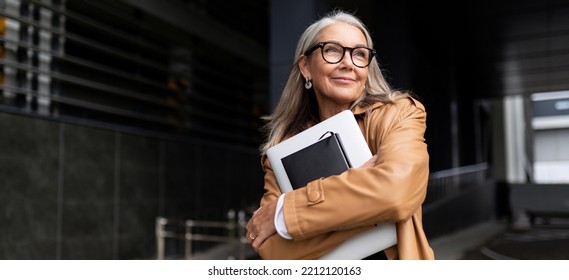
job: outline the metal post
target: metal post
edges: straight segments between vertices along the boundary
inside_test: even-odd
[[[227,226],[228,234],[228,238],[231,239],[235,236],[236,232],[235,231],[235,221],[236,217],[235,210],[231,209],[232,210],[229,210],[227,214],[228,222]]]
[[[238,214],[238,228],[237,233],[238,243],[239,249],[238,247],[239,253],[239,259],[244,261],[245,257],[245,245],[247,242],[247,240],[245,236],[246,217],[245,212],[244,210],[240,210]]]
[[[193,233],[194,221],[192,220],[187,220],[185,224],[186,231],[185,234],[185,259],[192,259],[192,249]]]
[[[158,217],[157,216],[156,223],[156,230],[155,235],[156,233],[157,249],[157,258],[158,260],[162,260],[164,259],[165,249],[165,226],[168,222],[166,218]]]

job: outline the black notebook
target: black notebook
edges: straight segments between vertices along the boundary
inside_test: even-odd
[[[351,167],[351,165],[346,155],[340,139],[339,134],[328,131],[318,141],[281,159],[283,165],[293,189],[297,189],[306,185],[310,182],[317,179],[339,174]]]

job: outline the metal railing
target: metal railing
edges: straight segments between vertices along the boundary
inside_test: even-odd
[[[479,164],[465,166],[434,172],[432,172],[429,176],[427,195],[424,205],[428,205],[445,199],[457,195],[471,187],[476,186],[484,182],[487,179],[488,163],[481,163]]]
[[[162,217],[157,217],[156,224],[157,259],[162,260],[166,258],[166,243],[167,239],[183,240],[184,248],[184,259],[193,259],[195,255],[193,242],[198,242],[217,243],[227,245],[234,253],[233,257],[230,253],[229,258],[236,258],[242,260],[246,258],[246,245],[248,242],[245,236],[246,212],[242,209],[236,214],[235,210],[229,210],[227,214],[228,221],[217,221],[195,220],[189,219],[184,221],[169,219]],[[223,234],[214,230],[223,230]]]

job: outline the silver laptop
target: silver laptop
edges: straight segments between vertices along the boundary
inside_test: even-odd
[[[325,133],[332,132],[338,134],[341,139],[344,151],[352,167],[359,167],[372,157],[370,150],[352,112],[347,109],[330,118],[286,140],[271,148],[267,151],[267,155],[275,175],[280,188],[283,193],[294,190],[292,186],[283,164],[282,159],[317,142]],[[330,260],[337,259],[347,260],[350,259],[362,259],[379,251],[397,244],[396,229],[395,224],[390,223],[388,224],[378,224],[375,228],[357,235],[348,240],[321,258]]]

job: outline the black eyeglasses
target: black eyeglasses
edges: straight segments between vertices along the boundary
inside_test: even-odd
[[[371,62],[376,52],[376,51],[370,48],[364,47],[354,47],[356,48],[345,47],[335,42],[320,42],[315,45],[304,52],[304,56],[308,56],[316,50],[316,49],[321,48],[322,58],[327,62],[332,64],[336,64],[340,62],[343,58],[347,49],[350,53],[350,56],[353,64],[358,67],[361,68],[367,67]]]

